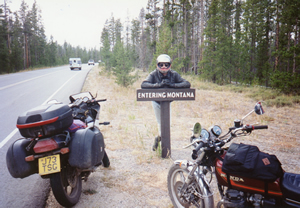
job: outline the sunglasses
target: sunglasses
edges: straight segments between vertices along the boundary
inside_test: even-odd
[[[171,64],[169,63],[158,63],[158,67],[161,68],[164,66],[167,68],[169,68]]]

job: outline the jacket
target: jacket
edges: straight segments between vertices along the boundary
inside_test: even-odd
[[[161,88],[165,87],[174,88],[190,88],[190,82],[189,82],[181,77],[176,71],[170,70],[168,72],[166,76],[165,76],[157,69],[156,69],[150,73],[146,79],[142,82],[141,87],[141,88],[145,89],[154,88]]]

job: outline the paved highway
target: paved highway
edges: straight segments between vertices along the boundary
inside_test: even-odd
[[[82,70],[71,70],[67,65],[63,66],[25,72],[4,75],[0,75],[0,97],[1,101],[0,108],[0,174],[0,208],[13,207],[38,207],[44,207],[49,190],[49,179],[41,179],[38,173],[23,179],[14,179],[9,173],[6,166],[6,153],[9,146],[16,140],[22,137],[19,133],[16,127],[16,122],[18,117],[21,113],[39,105],[41,105],[52,99],[68,104],[69,102],[69,95],[80,92],[84,83],[86,77],[88,73],[93,66],[89,66],[83,63]]]

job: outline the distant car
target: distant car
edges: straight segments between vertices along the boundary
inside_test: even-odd
[[[73,69],[78,68],[80,70],[81,70],[82,62],[81,64],[81,59],[79,58],[70,58],[69,61],[70,69],[73,70]]]
[[[91,59],[88,61],[88,65],[94,65],[95,63],[93,59]]]

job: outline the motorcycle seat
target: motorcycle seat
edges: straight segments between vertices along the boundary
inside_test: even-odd
[[[293,200],[298,201],[300,200],[300,175],[298,174],[291,173],[285,172],[282,179],[282,190],[283,196],[284,198],[288,198]]]

